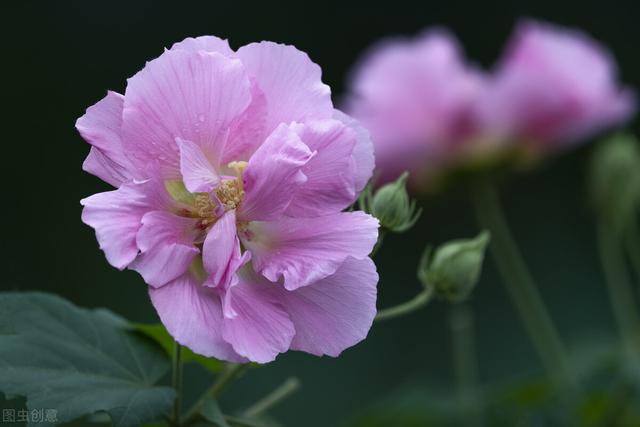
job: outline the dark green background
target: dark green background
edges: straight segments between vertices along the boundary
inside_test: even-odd
[[[79,199],[109,187],[80,169],[88,148],[74,129],[74,121],[109,89],[124,92],[125,80],[172,43],[189,36],[212,34],[230,39],[233,48],[262,38],[292,44],[307,52],[323,69],[325,82],[333,88],[335,102],[339,100],[348,70],[361,50],[380,37],[399,33],[412,34],[429,25],[447,25],[460,37],[469,57],[488,67],[501,50],[517,17],[532,16],[583,28],[611,47],[618,59],[625,82],[640,88],[639,17],[634,2],[484,1],[393,1],[387,2],[266,2],[216,1],[184,2],[130,1],[89,2],[83,1],[5,3],[2,71],[9,73],[3,80],[4,115],[2,209],[2,289],[37,289],[58,293],[83,306],[105,306],[135,321],[156,321],[142,278],[132,271],[119,272],[109,266],[99,250],[92,230],[81,223]],[[274,411],[289,426],[334,426],[376,401],[408,387],[448,388],[452,377],[446,305],[437,302],[420,313],[373,327],[367,340],[335,359],[291,353],[244,378],[223,402],[230,410],[244,406],[289,375],[300,376],[304,389]],[[593,219],[587,203],[584,172],[590,149],[585,147],[547,164],[533,173],[516,176],[504,186],[506,208],[515,233],[564,337],[574,343],[593,335],[615,336],[594,244]],[[377,260],[381,274],[379,306],[385,307],[411,297],[419,289],[413,273],[424,244],[474,235],[477,231],[463,190],[423,200],[425,212],[418,226],[405,235],[389,237]],[[486,263],[481,283],[471,302],[476,314],[482,382],[490,383],[540,369],[538,362],[490,262]],[[187,374],[189,381],[203,388],[206,380],[195,371]]]

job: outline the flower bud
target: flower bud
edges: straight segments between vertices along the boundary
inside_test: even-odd
[[[460,239],[447,242],[437,248],[433,254],[430,247],[426,249],[419,266],[418,276],[425,287],[433,287],[436,295],[451,302],[461,302],[468,297],[476,285],[480,275],[486,247],[490,238],[488,231],[483,231],[480,235],[472,239]]]
[[[594,151],[592,158],[590,172],[590,190],[593,203],[603,219],[622,232],[626,225],[633,221],[634,215],[640,203],[640,148],[637,140],[633,135],[625,134],[618,134],[601,142]]]
[[[406,181],[409,173],[404,172],[397,180],[382,187],[372,196],[370,192],[364,196],[366,201],[366,205],[365,209],[379,220],[382,226],[393,232],[400,233],[405,231],[412,227],[420,216],[422,212],[422,208],[417,208],[415,200],[410,200],[409,196],[406,190]]]

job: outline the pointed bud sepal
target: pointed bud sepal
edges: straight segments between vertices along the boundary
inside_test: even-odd
[[[472,239],[462,239],[449,241],[440,246],[434,251],[429,246],[425,251],[420,262],[418,270],[418,276],[424,287],[433,287],[436,295],[441,298],[454,303],[463,301],[471,294],[479,279],[486,249],[490,239],[488,231],[484,231]]]
[[[405,172],[395,181],[383,186],[373,194],[369,186],[360,196],[360,205],[362,209],[376,217],[380,222],[383,227],[392,232],[400,233],[412,228],[422,213],[422,209],[417,207],[415,200],[411,200],[406,189],[406,181],[409,173]]]

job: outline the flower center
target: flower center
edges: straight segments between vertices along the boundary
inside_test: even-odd
[[[238,208],[244,197],[243,180],[242,176],[247,166],[247,162],[243,161],[236,161],[228,163],[227,167],[235,172],[236,178],[227,177],[227,179],[222,180],[212,193],[205,192],[197,193],[191,193],[187,191],[182,181],[178,180],[165,181],[165,187],[173,199],[190,207],[181,210],[178,214],[186,217],[199,219],[197,226],[200,230],[206,231],[227,211]]]
[[[238,178],[222,181],[215,191],[217,196],[225,211],[235,209],[240,203],[244,195],[244,192],[242,188],[242,181]]]
[[[242,176],[247,166],[247,162],[243,161],[236,161],[228,163],[228,168],[234,170],[236,175],[235,179],[226,180],[222,181],[216,189],[216,196],[226,211],[236,209],[239,205],[244,197],[243,182]]]
[[[196,193],[195,196],[194,206],[195,210],[195,216],[201,219],[198,226],[202,229],[205,229],[214,224],[217,218],[216,213],[217,207],[213,201],[208,193]]]

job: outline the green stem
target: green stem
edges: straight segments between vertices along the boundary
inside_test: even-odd
[[[640,317],[634,302],[635,297],[626,268],[623,252],[614,231],[602,221],[598,225],[598,245],[602,266],[612,305],[614,316],[620,332],[626,357],[633,359],[635,355],[640,355]]]
[[[454,368],[458,398],[465,426],[479,426],[483,425],[478,390],[477,358],[475,349],[473,321],[473,315],[470,308],[464,304],[456,304],[451,307],[450,320],[450,325],[452,341]]]
[[[636,282],[640,285],[640,235],[638,232],[638,228],[635,221],[631,221],[631,228],[627,234],[626,232],[624,237],[623,237],[626,248],[633,271],[635,275]]]
[[[251,420],[247,420],[231,416],[226,415],[224,418],[227,423],[238,427],[267,427],[267,426],[261,423]]]
[[[377,321],[382,321],[406,315],[421,308],[431,301],[434,292],[432,287],[426,287],[412,299],[396,306],[380,310],[377,314],[374,320]]]
[[[229,364],[217,380],[208,391],[206,394],[214,398],[214,399],[220,396],[225,387],[232,382],[244,373],[251,365],[247,363],[245,364]]]
[[[293,377],[287,379],[284,383],[244,411],[243,416],[247,418],[253,418],[263,413],[276,405],[296,391],[300,386],[300,382],[297,378]]]
[[[564,346],[547,310],[541,296],[531,275],[526,266],[508,227],[501,208],[497,194],[491,183],[481,182],[472,192],[472,197],[478,220],[481,227],[489,230],[491,234],[490,250],[512,301],[516,307],[537,352],[549,374],[563,385],[573,386],[577,385],[574,375],[570,367]]]
[[[233,381],[241,375],[249,368],[250,364],[228,364],[209,389],[208,388],[192,406],[188,411],[185,417],[184,424],[186,426],[193,424],[198,418],[204,402],[208,397],[217,398],[228,384]]]
[[[172,375],[172,385],[175,390],[176,394],[173,411],[173,424],[177,427],[181,426],[181,419],[180,421],[181,411],[182,378],[182,369],[181,346],[178,342],[174,342],[174,351]]]

